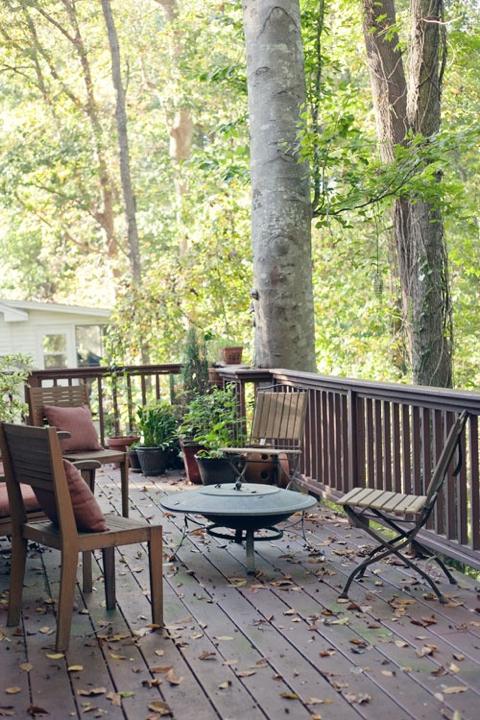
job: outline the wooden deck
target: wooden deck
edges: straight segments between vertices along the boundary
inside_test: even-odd
[[[397,564],[382,565],[352,590],[353,603],[337,604],[338,591],[358,554],[366,551],[367,536],[349,528],[344,518],[324,508],[312,514],[308,522],[310,542],[326,554],[326,561],[305,547],[297,531],[289,531],[281,541],[257,545],[257,578],[246,578],[242,547],[206,537],[201,530],[190,536],[181,550],[179,561],[165,565],[165,605],[167,629],[163,634],[148,627],[150,620],[146,556],[142,548],[132,546],[117,557],[118,611],[105,611],[101,573],[97,565],[96,591],[86,597],[78,590],[71,645],[67,657],[57,657],[52,649],[55,625],[54,606],[58,583],[58,555],[53,551],[30,550],[21,629],[4,628],[9,566],[8,542],[0,543],[0,669],[0,717],[44,717],[56,719],[99,717],[138,720],[173,717],[177,720],[280,720],[428,719],[476,720],[480,714],[480,591],[472,580],[459,575],[460,585],[450,591],[451,604],[441,607],[425,587]],[[184,489],[182,481],[172,476],[168,481],[131,475],[131,513],[150,519],[163,517],[159,504],[163,493]],[[120,508],[119,472],[108,470],[98,475],[98,495],[105,509]],[[164,522],[166,542],[173,546],[180,536],[181,517],[166,517]]]

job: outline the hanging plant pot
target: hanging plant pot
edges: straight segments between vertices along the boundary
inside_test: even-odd
[[[223,347],[221,351],[223,361],[227,364],[241,364],[243,348],[244,347],[240,346]]]
[[[161,448],[153,447],[144,447],[140,446],[136,448],[142,472],[146,476],[157,476],[165,473],[167,458],[167,452]]]

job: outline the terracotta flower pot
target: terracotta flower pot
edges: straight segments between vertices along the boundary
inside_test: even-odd
[[[113,450],[117,450],[121,452],[125,452],[128,447],[139,440],[141,436],[135,435],[125,435],[123,436],[114,436],[107,438],[107,443],[109,448]]]
[[[186,474],[188,480],[194,484],[202,484],[199,468],[195,456],[200,450],[204,449],[204,447],[193,442],[180,440],[180,444],[182,452]]]
[[[221,349],[222,354],[222,358],[225,364],[241,364],[242,358],[243,346],[233,346],[231,347],[225,347]]]

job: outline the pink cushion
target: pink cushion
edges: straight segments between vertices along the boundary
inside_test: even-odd
[[[104,516],[93,494],[77,468],[67,460],[63,460],[65,472],[72,502],[73,510],[78,530],[89,532],[102,532],[108,530]],[[55,500],[54,493],[47,490],[43,490],[36,488],[35,493],[42,508],[49,519],[58,525],[58,519]]]
[[[29,485],[21,484],[20,486],[25,508],[27,512],[40,511],[41,508],[33,490]],[[10,515],[10,509],[6,483],[1,482],[0,485],[0,518],[9,517]]]
[[[96,430],[93,424],[91,414],[89,408],[85,405],[77,407],[64,407],[47,405],[42,408],[49,425],[56,427],[58,430],[67,431],[71,434],[70,438],[61,441],[61,446],[64,453],[85,451],[92,450],[103,450],[99,442]]]

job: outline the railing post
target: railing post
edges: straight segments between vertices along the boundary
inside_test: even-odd
[[[357,393],[349,389],[347,395],[347,441],[348,445],[347,452],[347,470],[348,474],[344,488],[345,492],[347,492],[358,484],[358,451],[357,412]]]

